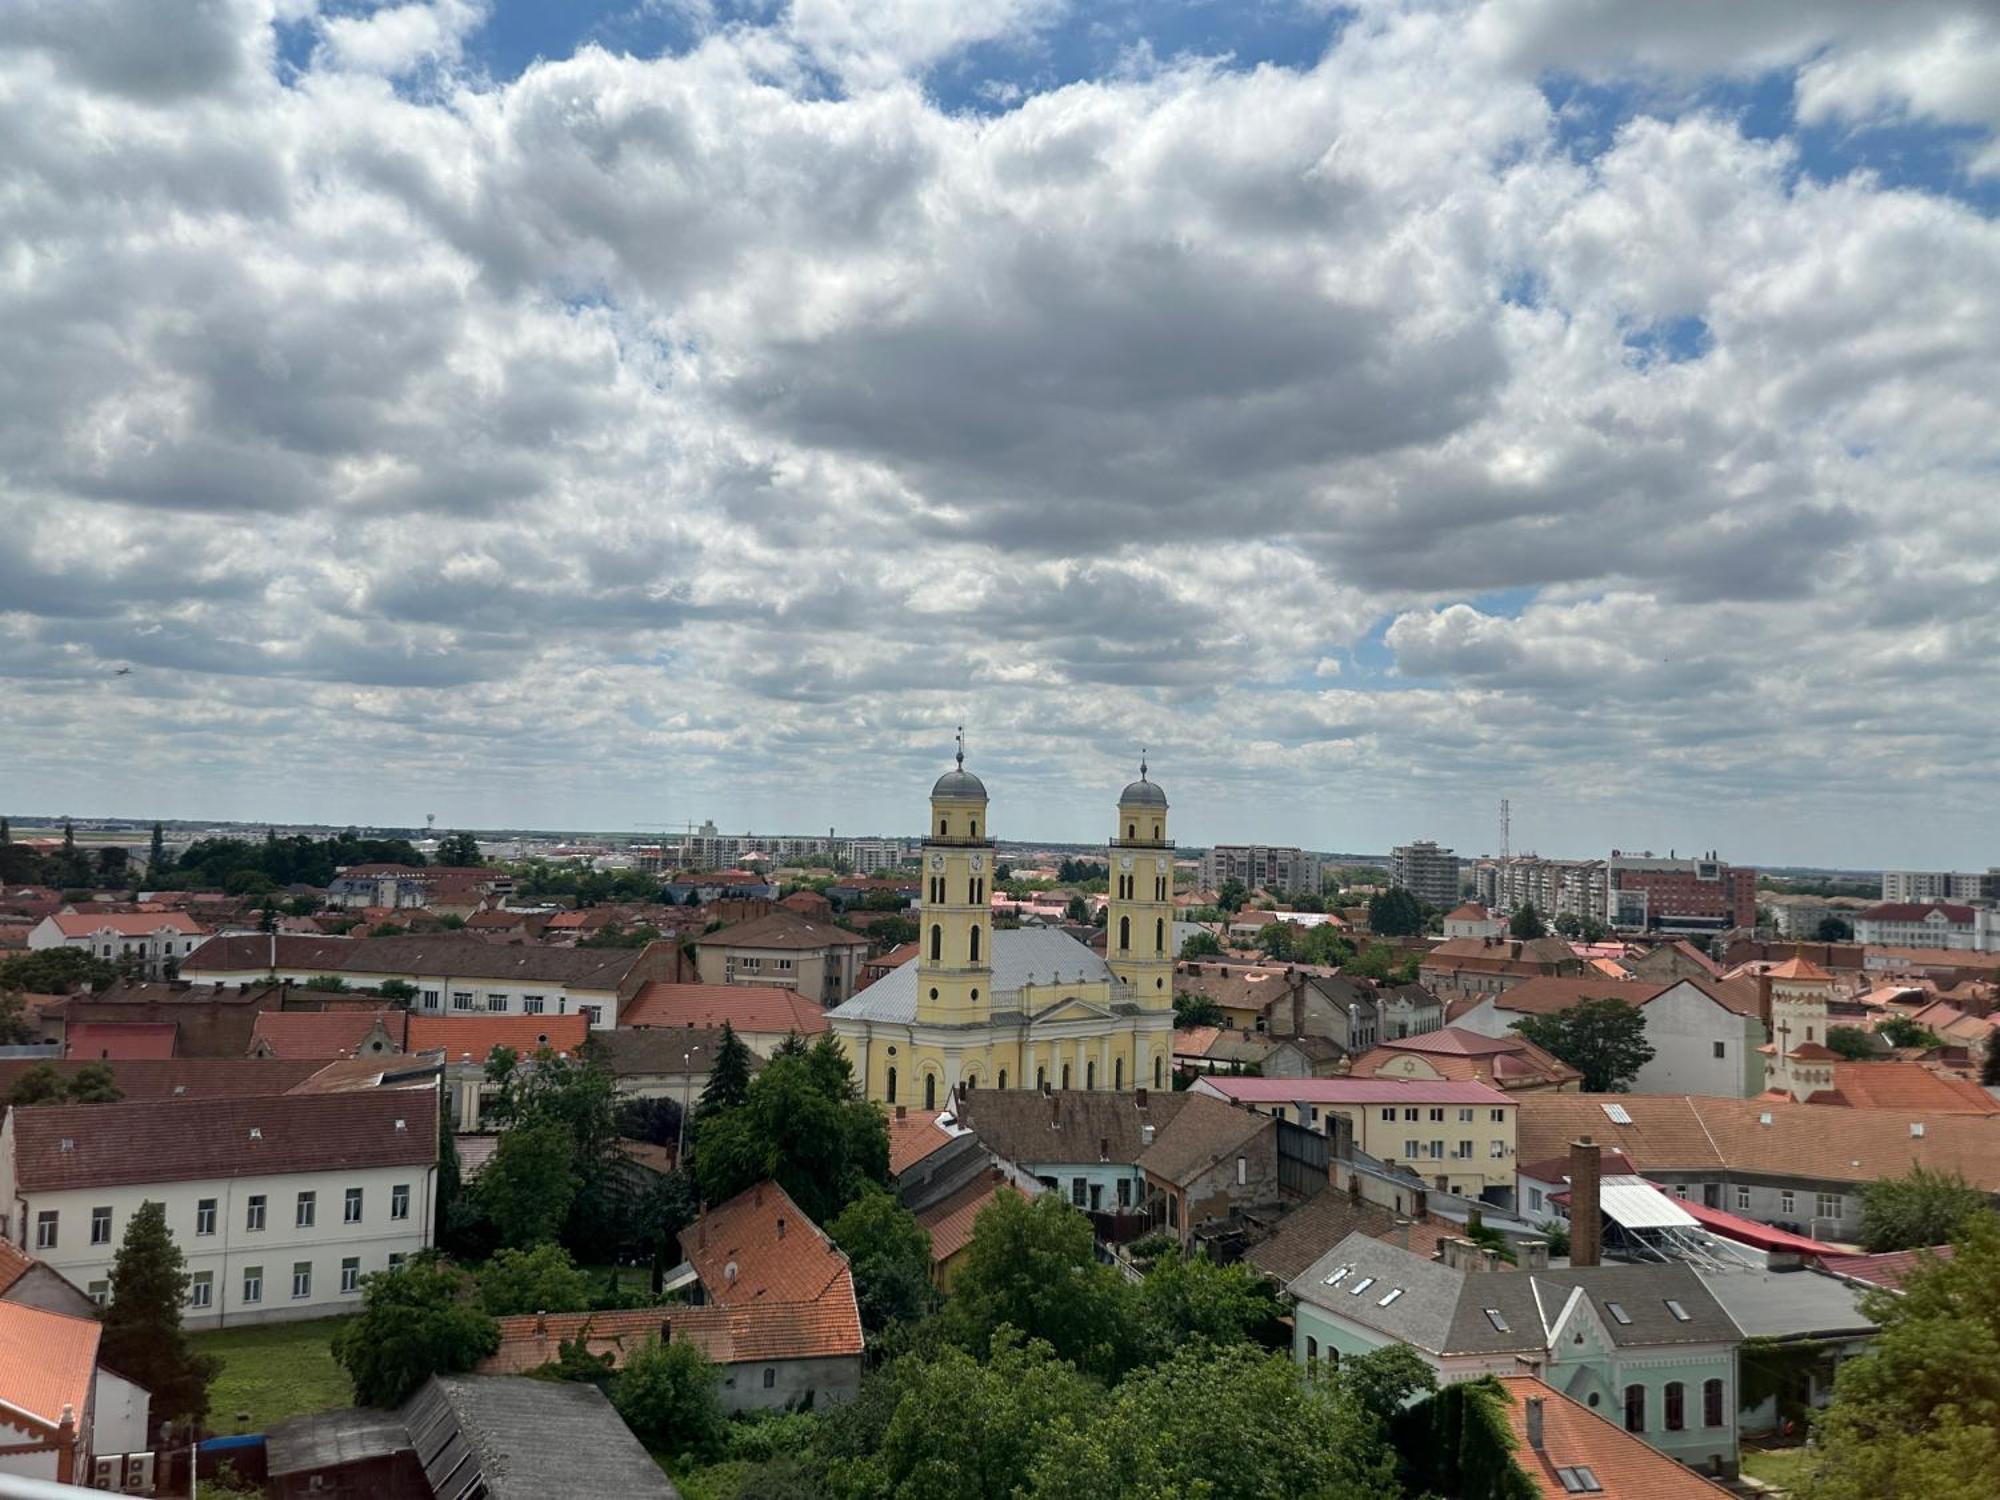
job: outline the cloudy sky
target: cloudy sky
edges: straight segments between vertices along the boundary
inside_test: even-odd
[[[440,0],[376,6],[303,0],[11,0],[0,23],[0,806],[18,812],[611,828],[710,816],[725,827],[913,830],[961,720],[1003,836],[1097,838],[1143,744],[1188,841],[1254,837],[1355,851],[1427,835],[1486,851],[1510,795],[1517,846],[1571,854],[1668,845],[1775,863],[2000,864],[2000,14],[1975,0],[1505,0],[1329,6],[1304,0]]]

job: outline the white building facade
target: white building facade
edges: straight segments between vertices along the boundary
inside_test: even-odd
[[[362,1277],[391,1268],[433,1244],[438,1096],[434,1086],[341,1094],[16,1108],[0,1128],[0,1188],[7,1208],[0,1222],[9,1238],[102,1304],[108,1295],[112,1265],[134,1214],[147,1202],[158,1202],[192,1279],[182,1321],[193,1329],[330,1316],[359,1307]]]
[[[2000,951],[2000,913],[1989,906],[1972,906],[1939,902],[1931,903],[1884,903],[1858,913],[1854,916],[1855,939],[1865,945],[1949,949],[1984,952]]]
[[[83,913],[61,912],[45,917],[30,930],[26,945],[33,951],[72,947],[112,963],[136,962],[145,977],[153,979],[174,978],[180,965],[208,935],[208,930],[183,912],[147,913]]]

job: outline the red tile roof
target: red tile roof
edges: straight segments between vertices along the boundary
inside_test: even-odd
[[[1010,1182],[983,1173],[917,1216],[930,1234],[933,1266],[940,1266],[964,1249],[972,1237],[978,1213],[1003,1193],[1021,1196],[1018,1189]]]
[[[767,1181],[748,1189],[681,1232],[681,1247],[711,1304],[724,1308],[794,1306],[785,1320],[762,1334],[782,1343],[786,1352],[762,1357],[823,1357],[858,1353],[862,1347],[859,1317],[848,1260],[775,1182]]]
[[[504,1046],[522,1055],[530,1055],[545,1046],[557,1052],[574,1052],[581,1048],[589,1033],[588,1019],[581,1014],[525,1016],[496,1015],[432,1016],[417,1014],[408,1017],[407,1047],[411,1052],[443,1051],[448,1062],[468,1056],[483,1062],[496,1048]]]
[[[762,1363],[799,1358],[858,1357],[861,1352],[858,1318],[850,1336],[839,1319],[811,1303],[772,1303],[735,1307],[671,1305],[648,1308],[547,1315],[529,1314],[500,1318],[500,1346],[475,1368],[479,1374],[520,1374],[558,1359],[560,1344],[583,1337],[589,1353],[612,1356],[612,1368],[621,1368],[633,1352],[667,1333],[671,1341],[692,1343],[716,1364]]]
[[[1383,1104],[1461,1104],[1498,1106],[1515,1103],[1516,1099],[1487,1085],[1475,1082],[1349,1078],[1280,1079],[1209,1075],[1198,1080],[1193,1089],[1212,1088],[1238,1103]]]
[[[0,1296],[36,1264],[35,1259],[4,1238],[0,1236]]]
[[[89,1410],[101,1331],[98,1321],[53,1313],[21,1303],[0,1302],[0,1402],[52,1429],[59,1425],[64,1407],[68,1407],[80,1424]]]
[[[1520,1036],[1490,1037],[1458,1027],[1446,1027],[1439,1030],[1377,1044],[1352,1062],[1351,1077],[1400,1076],[1400,1068],[1416,1061],[1446,1079],[1487,1082],[1504,1089],[1540,1086],[1558,1086],[1579,1081],[1582,1073]]]
[[[155,913],[56,913],[53,919],[65,937],[85,937],[109,930],[126,937],[148,936],[165,930],[188,935],[199,935],[207,930],[185,912],[167,911]]]
[[[330,1060],[351,1054],[379,1026],[387,1032],[392,1045],[399,1051],[406,1046],[408,1014],[400,1009],[303,1012],[266,1011],[259,1014],[251,1037],[253,1051],[261,1041],[273,1057]]]
[[[2000,1114],[2000,1101],[1981,1086],[1963,1078],[1938,1073],[1915,1061],[1883,1061],[1834,1063],[1834,1086],[1850,1106],[1946,1113]]]
[[[435,1100],[406,1091],[371,1091],[326,1095],[196,1099],[18,1107],[13,1111],[18,1185],[25,1192],[263,1175],[285,1172],[430,1165],[437,1155]]]
[[[1933,912],[1941,912],[1950,924],[1965,926],[1973,925],[1976,918],[1975,909],[1969,906],[1939,903],[1885,903],[1854,913],[1854,920],[1861,921],[1906,923],[1923,921]]]
[[[1796,952],[1793,957],[1767,970],[1769,978],[1781,980],[1808,981],[1831,981],[1831,972]]]
[[[720,1027],[726,1019],[739,1034],[816,1034],[829,1030],[825,1010],[794,990],[785,988],[652,981],[644,985],[619,1011],[619,1026],[678,1027]]]
[[[888,1118],[890,1160],[889,1169],[893,1178],[943,1147],[956,1137],[938,1124],[939,1112],[912,1110],[899,1106]]]
[[[309,1060],[250,1059],[239,1056],[232,1058],[112,1059],[108,1065],[126,1100],[183,1097],[241,1097],[283,1094],[323,1065]],[[4,1096],[27,1070],[43,1065],[43,1059],[0,1059],[0,1096]],[[90,1064],[90,1059],[67,1059],[51,1064],[66,1079]]]
[[[1819,1264],[1828,1273],[1850,1281],[1899,1291],[1903,1281],[1912,1271],[1932,1260],[1950,1260],[1955,1254],[1955,1246],[1946,1244],[1934,1247],[1873,1254],[1848,1254],[1824,1253],[1819,1256]]]
[[[1671,986],[1667,983],[1654,981],[1618,980],[1607,976],[1571,977],[1536,975],[1494,997],[1495,1008],[1529,1014],[1546,1015],[1569,1009],[1588,999],[1616,999],[1635,1006],[1642,1005]]]
[[[1488,908],[1477,902],[1467,901],[1445,915],[1444,921],[1473,921],[1484,922],[1492,919]]]
[[[1518,1440],[1512,1459],[1548,1500],[1569,1500],[1576,1493],[1563,1484],[1557,1468],[1588,1468],[1597,1478],[1600,1491],[1611,1500],[1719,1500],[1730,1493],[1533,1376],[1514,1375],[1497,1377],[1506,1397],[1499,1410]],[[1526,1402],[1532,1398],[1542,1401],[1542,1446],[1539,1452],[1529,1444]]]
[[[80,1022],[69,1025],[64,1032],[64,1058],[86,1060],[121,1059],[171,1059],[175,1056],[178,1028],[174,1022]]]
[[[867,939],[825,921],[809,919],[789,909],[780,908],[761,916],[698,938],[697,946],[713,945],[744,948],[798,951],[840,946],[866,945]]]

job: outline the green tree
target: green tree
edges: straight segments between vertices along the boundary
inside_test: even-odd
[[[559,1238],[579,1188],[575,1172],[576,1142],[568,1126],[559,1120],[546,1120],[502,1130],[492,1157],[477,1180],[475,1189],[479,1206],[503,1244],[520,1248],[552,1243]]]
[[[1827,1028],[1825,1044],[1843,1059],[1854,1061],[1868,1060],[1880,1055],[1867,1032],[1858,1027],[1842,1025],[1832,1025]]]
[[[896,1320],[914,1321],[929,1311],[934,1299],[930,1278],[932,1247],[929,1233],[893,1194],[871,1184],[826,1226],[827,1233],[850,1260],[863,1324],[875,1331]]]
[[[1934,1048],[1942,1045],[1942,1039],[1909,1016],[1895,1015],[1884,1020],[1876,1027],[1876,1034],[1890,1046],[1896,1048]]]
[[[976,1354],[985,1352],[1003,1325],[1050,1344],[1056,1353],[1090,1374],[1111,1377],[1131,1363],[1134,1329],[1130,1315],[1133,1292],[1119,1273],[1096,1259],[1091,1222],[1052,1192],[1030,1201],[1004,1192],[980,1211],[944,1314],[952,1337]]]
[[[701,1113],[706,1114],[734,1107],[743,1103],[747,1095],[752,1074],[752,1055],[749,1048],[735,1032],[729,1021],[725,1019],[708,1078],[699,1102]]]
[[[31,993],[70,994],[86,987],[100,991],[118,980],[117,966],[82,949],[64,947],[19,953],[0,962],[0,990],[18,990]]]
[[[1249,897],[1249,891],[1242,881],[1232,877],[1224,881],[1218,890],[1216,903],[1219,909],[1225,913],[1233,913],[1241,909]]]
[[[435,857],[437,865],[454,868],[468,868],[481,866],[486,862],[480,851],[478,840],[469,832],[460,831],[448,834],[439,840]]]
[[[7,1102],[13,1106],[20,1106],[68,1102],[68,1085],[64,1076],[52,1063],[44,1061],[37,1063],[23,1072],[8,1093]]]
[[[1807,1500],[1983,1500],[1993,1492],[1993,1475],[2000,1470],[2000,1217],[1986,1209],[1962,1221],[1952,1260],[1925,1258],[1903,1280],[1900,1294],[1877,1290],[1862,1295],[1861,1307],[1881,1328],[1867,1352],[1840,1365],[1830,1403],[1814,1423],[1814,1456],[1798,1493]]]
[[[1190,935],[1182,945],[1179,956],[1182,960],[1188,960],[1221,955],[1223,950],[1219,941],[1213,933],[1203,930]]]
[[[1509,922],[1509,933],[1512,938],[1524,941],[1538,939],[1548,935],[1543,919],[1532,903],[1525,903],[1514,912]]]
[[[1293,924],[1273,921],[1262,926],[1256,935],[1255,944],[1265,958],[1277,962],[1289,961],[1293,956],[1297,929]]]
[[[1330,923],[1321,923],[1306,929],[1295,943],[1295,957],[1299,963],[1328,967],[1340,967],[1354,957],[1355,947]]]
[[[1989,1032],[1983,1056],[1981,1083],[1986,1087],[2000,1087],[2000,1027]]]
[[[104,1315],[99,1361],[151,1392],[153,1419],[199,1421],[207,1413],[209,1387],[220,1367],[219,1359],[195,1352],[180,1322],[191,1279],[182,1253],[168,1229],[163,1204],[148,1200],[130,1217],[110,1274],[110,1299]]]
[[[39,1033],[37,1027],[29,1021],[22,995],[14,991],[0,990],[0,1045],[20,1045],[34,1041]]]
[[[1215,1345],[1276,1342],[1282,1310],[1271,1281],[1244,1264],[1221,1266],[1202,1256],[1184,1257],[1176,1247],[1158,1256],[1136,1291],[1135,1314],[1146,1356],[1163,1359],[1192,1339]]]
[[[1423,906],[1411,892],[1401,887],[1393,887],[1370,897],[1368,909],[1370,929],[1379,936],[1397,936],[1420,935],[1425,929],[1427,919]]]
[[[578,1312],[590,1309],[593,1289],[590,1278],[576,1266],[567,1252],[555,1244],[540,1244],[525,1250],[502,1248],[475,1272],[485,1310],[496,1317],[535,1312]]]
[[[1853,940],[1854,930],[1850,923],[1838,916],[1828,915],[1820,920],[1815,929],[1815,940],[1823,943],[1846,942]]]
[[[1339,1369],[1342,1382],[1361,1407],[1385,1425],[1403,1411],[1414,1398],[1437,1389],[1436,1374],[1414,1348],[1404,1344],[1390,1344],[1344,1361]]]
[[[66,1093],[69,1102],[83,1104],[101,1104],[118,1102],[125,1097],[108,1062],[98,1061],[83,1065],[67,1081]]]
[[[1637,1007],[1613,998],[1586,998],[1567,1009],[1547,1015],[1525,1017],[1513,1026],[1520,1035],[1582,1072],[1582,1087],[1589,1092],[1623,1092],[1656,1053],[1646,1038],[1644,1015]]]
[[[1936,1246],[1952,1240],[1970,1220],[1988,1210],[1988,1198],[1956,1172],[1933,1172],[1915,1165],[1907,1176],[1881,1179],[1865,1185],[1861,1192],[1863,1213],[1861,1237],[1865,1249],[1872,1253]]]
[[[1086,1426],[1103,1402],[1096,1387],[1042,1341],[1023,1341],[1016,1330],[1005,1329],[995,1339],[991,1356],[985,1363],[953,1348],[913,1370],[881,1441],[881,1472],[888,1492],[900,1500],[1005,1500],[1029,1492],[1035,1461],[1045,1448]]]
[[[887,1128],[881,1112],[859,1095],[847,1057],[829,1033],[804,1051],[788,1053],[782,1048],[750,1083],[743,1104],[698,1116],[694,1172],[704,1200],[717,1204],[766,1179],[775,1179],[813,1222],[826,1224],[871,1183],[886,1184],[888,1177]]]
[[[1208,1026],[1220,1027],[1226,1025],[1226,1016],[1218,1003],[1210,996],[1189,992],[1177,992],[1173,999],[1176,1028],[1185,1029]]]
[[[1390,1500],[1399,1495],[1394,1459],[1377,1423],[1338,1378],[1303,1378],[1287,1354],[1265,1354],[1245,1344],[1215,1349],[1191,1344],[1168,1361],[1132,1375],[1119,1385],[1101,1416],[1087,1426],[1059,1431],[1035,1458],[1033,1492],[1040,1500],[1176,1500],[1189,1495],[1214,1500],[1264,1500],[1278,1496],[1307,1496],[1335,1500]]]
[[[1082,894],[1072,894],[1068,899],[1065,909],[1065,918],[1070,922],[1079,924],[1088,922],[1090,915],[1089,905]]]
[[[651,1450],[703,1458],[714,1453],[721,1444],[726,1424],[719,1397],[720,1375],[715,1365],[693,1344],[683,1341],[663,1344],[653,1339],[632,1353],[612,1388],[612,1401],[634,1434]]]
[[[499,1346],[498,1326],[482,1304],[478,1285],[470,1274],[432,1252],[423,1252],[397,1268],[364,1277],[362,1311],[337,1332],[332,1342],[333,1357],[349,1374],[357,1406],[393,1407],[405,1399],[433,1374],[466,1372]]]
[[[147,869],[149,879],[164,873],[167,868],[163,826],[161,822],[155,821],[151,831]]]

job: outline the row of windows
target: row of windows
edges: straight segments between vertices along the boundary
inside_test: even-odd
[[[40,1210],[36,1220],[36,1249],[50,1250],[60,1248],[60,1210]],[[114,1237],[114,1212],[111,1206],[97,1206],[90,1211],[89,1243],[94,1246],[110,1244]],[[218,1200],[214,1198],[197,1199],[194,1220],[194,1235],[199,1238],[217,1233]],[[266,1229],[268,1204],[266,1194],[253,1194],[245,1199],[245,1231],[256,1232]],[[296,1228],[311,1228],[316,1225],[317,1191],[305,1190],[296,1194],[294,1222]],[[364,1223],[365,1193],[361,1187],[346,1188],[342,1204],[342,1222],[346,1225]],[[396,1184],[390,1189],[390,1220],[407,1220],[410,1215],[411,1189],[409,1184]]]
[[[927,1071],[924,1076],[924,1109],[938,1108],[939,1079],[937,1074]],[[885,1097],[888,1104],[898,1103],[899,1078],[898,1069],[892,1065],[887,1070],[885,1080]],[[1113,1064],[1112,1089],[1121,1091],[1126,1087],[1124,1058],[1116,1058]],[[1164,1088],[1164,1059],[1156,1056],[1153,1067],[1153,1088]],[[1097,1089],[1097,1064],[1093,1061],[1085,1065],[1085,1089]],[[1060,1067],[1060,1088],[1066,1090],[1072,1087],[1072,1069],[1068,1063]],[[1050,1084],[1047,1067],[1037,1067],[1035,1087],[1038,1091]],[[1003,1068],[997,1072],[997,1087],[1005,1091],[1009,1086],[1009,1072]],[[969,1074],[964,1082],[969,1089],[977,1086],[977,1077]]]
[[[1418,1107],[1402,1107],[1401,1119],[1406,1122],[1417,1122],[1426,1112]],[[1428,1120],[1432,1123],[1445,1123],[1447,1110],[1443,1107],[1429,1107],[1427,1111]],[[1475,1110],[1469,1107],[1460,1107],[1456,1109],[1457,1122],[1467,1124],[1474,1122]],[[1489,1112],[1491,1123],[1502,1124],[1506,1122],[1507,1113],[1504,1108],[1491,1108]],[[1398,1119],[1398,1109],[1394,1107],[1382,1107],[1380,1117],[1383,1122],[1392,1123]]]
[[[481,1008],[481,997],[477,991],[453,991],[450,998],[452,1011],[469,1012]],[[485,992],[482,1006],[488,1013],[508,1013],[511,1001],[505,992]],[[546,1013],[546,997],[541,995],[523,995],[521,999],[521,1014],[540,1015]],[[443,996],[441,990],[425,989],[419,992],[419,1004],[422,1009],[434,1011],[442,1008]],[[577,1014],[584,1015],[591,1026],[600,1024],[602,1006],[580,1003]],[[567,997],[558,997],[557,1014],[567,1014]],[[790,967],[788,960],[783,967]]]
[[[982,929],[975,923],[969,931],[968,962],[975,964],[981,962]],[[941,925],[933,924],[930,933],[929,958],[932,963],[942,962],[943,931]]]
[[[1624,1393],[1624,1417],[1626,1430],[1635,1434],[1647,1431],[1648,1391],[1643,1384],[1634,1383],[1626,1386]],[[1704,1382],[1702,1390],[1703,1426],[1713,1428],[1726,1425],[1724,1382],[1721,1378],[1710,1378]],[[1674,1380],[1663,1387],[1663,1427],[1668,1431],[1686,1430],[1685,1385]]]
[[[1423,1155],[1434,1160],[1446,1157],[1446,1142],[1440,1139],[1432,1139],[1426,1143],[1413,1139],[1405,1139],[1403,1153],[1404,1159],[1416,1159]],[[1453,1142],[1450,1154],[1454,1159],[1469,1160],[1474,1157],[1476,1142],[1468,1137]],[[1495,1139],[1489,1142],[1489,1158],[1504,1159],[1506,1155],[1505,1141]]]
[[[215,1275],[211,1270],[191,1274],[186,1305],[195,1311],[213,1307]],[[264,1301],[265,1274],[263,1266],[245,1266],[241,1272],[241,1304],[260,1305]],[[314,1267],[312,1261],[296,1261],[291,1268],[290,1295],[293,1300],[309,1300],[313,1294]],[[339,1291],[343,1295],[359,1294],[361,1274],[359,1257],[345,1257],[340,1264]],[[89,1283],[88,1295],[102,1307],[109,1299],[109,1281],[100,1280]],[[388,1268],[393,1271],[404,1262],[404,1254],[393,1253],[388,1256]]]

